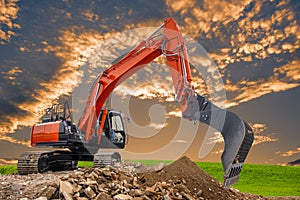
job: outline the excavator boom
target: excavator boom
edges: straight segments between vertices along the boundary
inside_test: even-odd
[[[221,158],[225,174],[224,177],[224,185],[228,186],[238,181],[242,166],[254,140],[253,132],[250,126],[235,114],[227,110],[218,107],[194,91],[190,69],[187,50],[182,35],[176,22],[171,18],[167,18],[162,25],[151,35],[141,42],[126,55],[106,70],[97,79],[91,90],[86,107],[79,121],[78,125],[81,131],[85,132],[87,141],[91,138],[94,133],[94,128],[98,122],[100,112],[106,100],[115,88],[133,74],[162,54],[165,57],[170,70],[171,75],[175,90],[175,99],[179,104],[183,118],[190,120],[200,121],[220,131],[224,139],[225,144],[224,151]],[[101,136],[99,132],[98,137]]]

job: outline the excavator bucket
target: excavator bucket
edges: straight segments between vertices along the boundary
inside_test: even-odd
[[[225,109],[222,109],[213,104],[200,95],[197,95],[198,105],[197,107],[201,110],[198,113],[198,118],[201,122],[205,123],[221,132],[224,139],[225,146],[224,147],[224,151],[221,158],[224,171],[224,187],[227,187],[237,182],[239,178],[241,172],[242,166],[245,160],[252,145],[254,139],[254,135],[252,130],[250,126],[239,117],[235,114]]]
[[[254,139],[254,135],[251,127],[247,124],[235,114],[229,111],[226,111],[225,122],[221,133],[224,139],[225,144],[224,151],[221,158],[225,174],[224,175],[224,187],[230,186],[238,181],[243,164],[245,160],[252,145]]]

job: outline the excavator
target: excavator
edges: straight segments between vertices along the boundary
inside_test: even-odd
[[[46,151],[31,151],[23,153],[18,161],[18,170],[19,174],[41,173],[50,170],[59,170],[72,169],[76,168],[78,161],[93,161],[95,166],[112,165],[121,161],[121,155],[117,152],[111,152],[97,153],[99,149],[105,148],[114,149],[121,149],[125,147],[127,143],[127,133],[125,125],[126,120],[122,113],[109,109],[105,105],[109,97],[115,88],[129,77],[145,66],[159,56],[163,55],[169,68],[175,90],[175,101],[178,102],[182,114],[182,118],[192,121],[199,121],[206,124],[220,132],[224,139],[224,149],[221,159],[224,171],[224,186],[227,187],[237,182],[239,178],[243,165],[254,140],[254,135],[253,131],[249,125],[233,112],[221,108],[210,102],[207,98],[196,93],[192,84],[192,78],[187,49],[181,32],[175,20],[171,18],[166,18],[160,27],[126,54],[114,61],[110,67],[105,70],[98,76],[90,89],[85,108],[79,120],[78,125],[74,124],[68,104],[56,104],[47,110],[47,117],[43,118],[42,122],[32,126],[31,141],[32,147],[53,147],[60,150]]]

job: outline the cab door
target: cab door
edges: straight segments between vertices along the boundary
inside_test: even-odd
[[[110,111],[108,115],[109,120],[108,118],[110,133],[110,138],[111,142],[120,148],[124,148],[125,147],[125,143],[126,137],[125,128],[123,118],[121,113],[119,112],[114,111]]]
[[[106,117],[101,139],[100,144],[100,148],[122,148],[122,150],[125,146],[126,138],[126,131],[123,118],[122,113],[110,110],[107,115]]]

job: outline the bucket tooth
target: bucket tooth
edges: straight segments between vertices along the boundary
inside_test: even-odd
[[[242,163],[236,163],[238,164],[233,164],[229,167],[227,172],[224,175],[224,187],[227,187],[236,183],[238,180],[240,176],[240,173],[242,169]]]
[[[239,148],[238,152],[236,155],[234,160],[232,164],[229,165],[226,169],[224,176],[224,187],[227,187],[236,183],[238,180],[239,179],[242,168],[242,166],[246,158],[254,140],[254,135],[252,130],[249,125],[248,126],[245,122],[246,133],[242,143]]]

